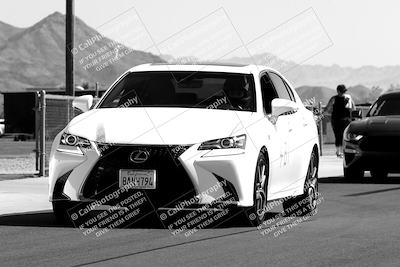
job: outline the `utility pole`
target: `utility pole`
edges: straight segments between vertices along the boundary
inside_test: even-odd
[[[66,0],[66,56],[66,95],[75,96],[74,83],[74,56],[73,52],[74,44],[74,0]]]
[[[39,163],[40,161],[39,170],[39,176],[43,177],[44,176],[46,175],[45,168],[46,150],[45,133],[46,127],[45,129],[46,121],[46,93],[43,89],[40,93],[39,114],[40,112],[40,131],[39,142],[40,154]]]

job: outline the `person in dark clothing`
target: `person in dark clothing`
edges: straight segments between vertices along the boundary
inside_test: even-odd
[[[333,96],[329,101],[327,106],[325,110],[326,112],[331,114],[331,122],[335,137],[336,154],[338,157],[342,157],[343,153],[342,143],[343,139],[343,134],[345,129],[351,121],[351,111],[355,109],[355,105],[350,95],[346,94],[347,88],[342,84],[337,86],[337,95]]]

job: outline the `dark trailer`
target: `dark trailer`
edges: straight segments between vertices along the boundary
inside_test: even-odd
[[[4,108],[5,130],[5,134],[19,135],[23,135],[28,136],[34,138],[35,130],[35,104],[36,92],[3,92],[4,98]]]
[[[38,125],[36,113],[37,101],[37,92],[43,89],[26,89],[28,90],[13,92],[2,92],[4,99],[4,110],[5,130],[5,134],[9,136],[14,136],[14,140],[24,140],[36,137],[35,130]],[[48,109],[46,113],[47,121],[46,126],[48,127],[46,131],[54,125],[51,124],[57,124],[59,129],[60,124],[67,124],[66,115],[72,107],[67,105],[65,101],[46,101]],[[78,96],[89,94],[94,96],[98,93],[101,97],[105,90],[98,91],[89,89],[87,90],[79,90],[75,91],[75,95]],[[65,94],[65,90],[59,89],[45,89],[46,94],[64,96]]]

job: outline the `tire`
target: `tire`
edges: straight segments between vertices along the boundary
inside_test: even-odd
[[[374,169],[376,170],[371,170],[370,173],[373,179],[379,180],[386,179],[387,179],[388,176],[388,172],[384,170],[380,169]]]
[[[313,215],[317,208],[318,194],[318,156],[315,151],[313,151],[308,168],[305,182],[304,187],[304,192],[302,195],[294,197],[287,199],[282,203],[285,214],[291,216],[304,216],[309,214]]]
[[[363,178],[364,176],[364,171],[358,168],[352,167],[346,167],[343,169],[344,173],[344,178],[347,180],[359,180]]]
[[[284,212],[285,215],[288,216],[295,215],[298,208],[299,208],[297,203],[299,202],[299,197],[291,197],[289,198],[284,200],[282,204]]]
[[[68,212],[69,209],[73,207],[72,203],[71,203],[68,201],[53,201],[52,204],[53,210],[57,223],[63,224],[72,225],[72,221],[70,217],[67,212]]]
[[[257,160],[257,166],[255,171],[254,190],[254,197],[253,201],[254,205],[253,206],[248,213],[248,217],[252,225],[257,226],[263,223],[266,217],[267,197],[267,193],[269,173],[269,166],[267,161],[264,155],[260,154]]]

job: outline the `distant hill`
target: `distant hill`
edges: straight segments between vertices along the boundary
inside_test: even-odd
[[[325,87],[317,86],[302,86],[297,88],[296,87],[296,91],[299,95],[303,102],[312,101],[314,98],[317,103],[319,102],[323,102],[321,103],[326,104],[332,96],[336,93],[333,89]]]
[[[63,87],[65,83],[65,16],[57,12],[52,14],[30,27],[23,29],[16,28],[4,23],[0,23],[0,91],[9,91],[20,90],[29,87]],[[75,64],[75,84],[100,82],[105,87],[109,85],[121,74],[128,69],[139,64],[155,62],[164,62],[161,58],[150,53],[139,51],[135,51],[123,57],[110,66],[100,71],[90,70],[86,70],[80,65],[78,61],[83,56],[76,57]],[[75,44],[85,43],[89,38],[100,34],[97,31],[87,25],[80,19],[76,17],[75,26]],[[105,37],[91,45],[90,49],[91,53],[113,41]],[[125,46],[119,44],[119,50],[126,50]],[[84,56],[89,55],[88,51]]]
[[[293,84],[296,87],[307,85],[308,86],[320,86],[334,88],[339,84],[344,84],[347,86],[354,86],[362,84],[368,87],[379,86],[387,88],[392,84],[396,84],[400,83],[400,65],[380,67],[368,66],[358,67],[360,68],[343,67],[336,65],[328,66],[318,65],[300,64],[290,61],[285,61],[274,55],[267,53],[255,55],[252,57],[235,57],[223,60],[226,62],[248,64],[256,64],[267,65],[274,68],[283,73]]]
[[[370,102],[370,99],[371,89],[366,87],[362,85],[357,85],[348,88],[348,92],[352,97],[353,101],[357,104],[361,104]]]
[[[2,47],[6,42],[9,38],[18,33],[22,31],[23,29],[15,27],[11,25],[4,23],[0,21],[0,47]]]
[[[55,87],[63,86],[65,78],[64,68],[65,54],[64,49],[65,37],[65,16],[57,12],[52,14],[30,27],[24,29],[0,22],[0,91],[7,91],[20,90],[27,87]],[[235,57],[223,60],[226,62],[252,64],[266,64],[279,70],[286,75],[295,87],[306,86],[315,86],[335,88],[337,84],[343,83],[350,87],[360,84],[370,87],[377,85],[386,88],[393,84],[400,84],[400,66],[388,66],[384,67],[364,66],[359,68],[341,67],[337,65],[327,66],[303,64],[283,60],[276,56],[266,52],[252,57]],[[141,51],[136,51],[125,56],[114,64],[99,72],[85,70],[76,62],[76,84],[84,82],[99,82],[107,86],[121,73],[132,66],[144,63],[155,62],[174,61],[173,57],[165,54],[165,60],[155,55]],[[88,39],[99,34],[96,30],[88,26],[80,19],[76,17],[75,32],[75,44],[83,43]],[[90,51],[94,51],[113,41],[107,38],[102,38],[91,46]],[[124,50],[126,46],[120,45],[120,50]],[[80,59],[76,56],[76,61]]]
[[[336,95],[336,88],[332,89],[327,87],[315,86],[302,86],[297,88],[296,87],[296,91],[299,95],[303,102],[311,101],[313,98],[317,103],[321,101],[323,105],[326,105],[332,96]],[[355,85],[357,86],[348,87],[347,93],[351,95],[353,100],[357,104],[364,104],[375,100],[376,97],[371,96],[371,89],[362,85]]]

